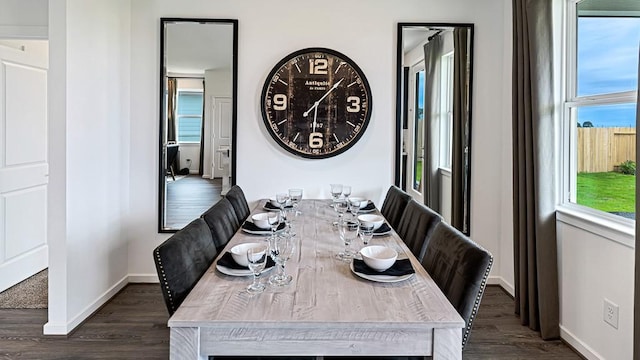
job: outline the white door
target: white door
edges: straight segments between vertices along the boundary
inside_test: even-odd
[[[425,109],[424,102],[424,79],[425,73],[424,66],[424,62],[421,61],[410,68],[409,79],[408,104],[408,124],[407,137],[405,140],[405,145],[407,156],[406,191],[418,202],[423,203],[423,183],[422,178],[423,174],[422,170],[424,149],[424,113]]]
[[[46,41],[10,41],[0,40],[0,292],[46,268],[48,263],[47,246],[47,187],[48,179],[47,134],[47,77],[48,53]]]
[[[213,177],[227,179],[230,175],[230,156],[232,125],[232,101],[230,97],[215,97],[214,101],[212,135],[212,160],[213,158],[212,171]]]

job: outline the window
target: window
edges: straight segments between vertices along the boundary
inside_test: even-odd
[[[637,90],[638,78],[638,45],[640,41],[640,4],[635,0],[626,0],[614,3],[606,0],[569,0],[567,38],[566,99],[564,113],[569,165],[566,194],[568,202],[595,210],[600,214],[606,213],[635,220],[635,154]]]
[[[414,124],[413,159],[413,189],[419,192],[422,192],[423,186],[422,186],[424,143],[424,118],[425,106],[424,102],[425,92],[425,72],[423,64],[418,65],[418,70],[414,72],[415,84]]]
[[[199,143],[201,140],[202,118],[203,108],[203,92],[190,90],[178,90],[177,105],[177,124],[178,142]]]

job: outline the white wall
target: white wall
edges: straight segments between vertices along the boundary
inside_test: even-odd
[[[557,224],[559,259],[560,291],[560,321],[562,337],[589,359],[631,359],[633,351],[633,324],[634,252],[633,248],[560,221]],[[603,321],[604,298],[619,306],[619,324],[617,330]]]
[[[0,0],[0,38],[29,38],[46,39],[48,28],[48,0]]]
[[[316,8],[311,19],[305,7],[294,7],[286,0],[269,1],[249,0],[240,3],[230,0],[222,0],[214,2],[194,0],[180,2],[137,0],[132,3],[132,46],[131,117],[137,121],[131,123],[131,137],[136,149],[131,155],[131,218],[133,226],[127,234],[130,245],[129,269],[132,279],[154,281],[156,276],[151,254],[154,247],[169,236],[157,233],[157,169],[159,17],[178,17],[235,18],[239,20],[237,180],[251,203],[293,186],[304,188],[305,197],[328,197],[328,185],[331,181],[352,184],[355,194],[370,197],[379,204],[393,179],[395,124],[396,28],[398,22],[463,22],[476,24],[473,102],[472,169],[471,204],[471,237],[495,254],[494,275],[512,282],[513,274],[500,274],[501,222],[511,220],[511,216],[501,217],[502,198],[511,199],[511,194],[503,192],[501,176],[511,176],[503,171],[502,152],[504,139],[498,130],[511,119],[502,117],[510,112],[510,94],[502,89],[505,76],[510,76],[510,58],[503,55],[510,30],[499,19],[504,13],[505,0],[482,1],[482,5],[470,0],[441,1],[409,0],[397,1],[369,0],[365,9],[360,1],[328,0]],[[369,128],[357,144],[344,154],[325,160],[306,160],[292,156],[275,144],[267,133],[261,117],[259,102],[262,85],[273,66],[288,53],[302,48],[315,46],[331,48],[344,53],[358,63],[369,80],[373,93],[373,112]],[[353,166],[358,166],[360,170],[353,173]]]
[[[45,334],[66,334],[93,312],[127,283],[128,246],[124,225],[128,222],[130,130],[129,114],[130,54],[130,11],[129,0],[54,0],[49,4],[50,46],[49,116],[50,122],[50,202],[49,206],[50,282],[49,322],[45,326]]]

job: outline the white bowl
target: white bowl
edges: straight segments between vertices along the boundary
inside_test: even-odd
[[[380,216],[381,215],[369,214],[363,214],[365,215],[360,215],[358,216],[358,220],[362,223],[369,224],[373,224],[374,228],[374,231],[378,229],[384,222],[384,217]]]
[[[236,263],[242,266],[248,267],[247,253],[248,249],[255,247],[264,246],[264,244],[256,243],[243,243],[232,247],[230,251],[233,258]]]
[[[349,197],[349,200],[352,201],[359,201],[359,208],[361,209],[365,208],[368,204],[368,200],[364,198],[358,197]]]
[[[394,249],[385,246],[375,245],[365,247],[360,250],[361,255],[365,264],[375,271],[381,272],[386,270],[392,266],[395,262],[397,258],[398,254]]]
[[[259,213],[252,215],[251,219],[254,224],[258,227],[262,229],[270,229],[270,217],[273,215],[269,213]]]

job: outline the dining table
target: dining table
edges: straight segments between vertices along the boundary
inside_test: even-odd
[[[325,356],[430,356],[434,359],[461,359],[464,321],[434,281],[396,233],[392,230],[382,234],[375,234],[369,245],[382,245],[396,249],[399,259],[408,259],[416,273],[399,277],[368,275],[354,271],[354,262],[341,261],[336,256],[345,246],[334,223],[338,218],[329,199],[304,199],[298,204],[296,216],[289,216],[297,246],[291,259],[286,262],[285,271],[294,278],[288,286],[268,286],[264,292],[252,295],[246,290],[253,278],[242,272],[231,272],[217,265],[224,253],[219,255],[169,320],[171,359],[206,359],[210,356],[305,356],[321,358]],[[225,247],[224,252],[241,243],[266,241],[268,234],[249,233],[241,227]],[[258,201],[251,214],[272,210],[269,199]],[[275,269],[264,271],[259,279],[264,282]],[[357,239],[351,246],[357,251],[364,245]],[[381,214],[375,208],[373,214]]]

